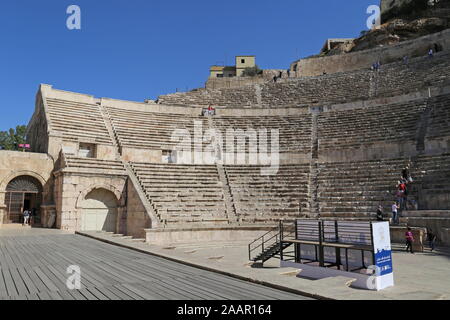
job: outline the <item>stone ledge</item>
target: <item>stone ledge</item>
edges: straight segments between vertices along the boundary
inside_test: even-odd
[[[191,227],[172,228],[158,229],[145,229],[146,241],[148,244],[163,245],[169,245],[182,242],[203,241],[229,241],[240,240],[251,241],[261,236],[265,233],[274,229],[276,226],[215,226],[199,227],[193,226]]]

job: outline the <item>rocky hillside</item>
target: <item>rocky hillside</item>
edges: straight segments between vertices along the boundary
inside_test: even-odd
[[[340,45],[321,55],[333,55],[369,49],[379,46],[390,45],[420,37],[429,34],[439,32],[450,27],[450,0],[415,0],[410,2],[405,2],[401,7],[394,7],[383,14],[384,23],[379,28],[367,32],[363,32],[361,36],[352,42]]]

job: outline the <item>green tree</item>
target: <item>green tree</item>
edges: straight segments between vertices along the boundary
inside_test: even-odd
[[[25,143],[27,126],[23,125],[18,125],[15,129],[11,128],[7,131],[0,131],[0,147],[1,147],[6,150],[19,150],[18,145],[21,144]]]
[[[257,75],[262,73],[263,71],[257,66],[253,67],[249,67],[244,69],[243,74],[244,77],[253,77]]]

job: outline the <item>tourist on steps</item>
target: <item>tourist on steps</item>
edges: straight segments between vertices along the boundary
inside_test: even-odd
[[[382,205],[379,205],[376,216],[378,222],[379,221],[383,221],[383,209]]]
[[[410,174],[410,169],[408,164],[406,167],[402,169],[402,179],[408,182],[413,182],[413,180]]]
[[[431,58],[433,58],[434,54],[434,52],[432,48],[430,49],[429,49],[428,53],[428,57]]]
[[[407,232],[405,233],[406,243],[406,252],[410,251],[413,255],[413,245],[414,239],[413,235],[412,230],[409,226],[407,229]]]
[[[400,181],[398,187],[396,195],[397,201],[397,202],[399,205],[399,209],[402,210],[403,210],[404,197],[404,193],[406,188],[406,186],[404,182]]]
[[[403,61],[404,65],[408,65],[409,61],[409,57],[407,55],[403,57]]]
[[[398,218],[398,211],[399,207],[397,203],[398,202],[394,202],[394,204],[392,206],[392,212],[393,220],[393,224],[397,224]]]

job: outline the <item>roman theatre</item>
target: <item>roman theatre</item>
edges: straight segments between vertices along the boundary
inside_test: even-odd
[[[415,227],[432,227],[444,243],[450,244],[450,48],[450,29],[391,45],[337,55],[315,57],[294,62],[282,79],[226,88],[207,88],[161,96],[156,101],[134,102],[95,97],[87,94],[63,91],[42,83],[37,92],[34,112],[28,125],[27,141],[31,146],[31,152],[0,151],[0,221],[3,225],[20,223],[22,209],[35,210],[37,226],[72,231],[103,231],[145,239],[150,243],[173,243],[179,241],[251,239],[276,225],[281,220],[292,220],[296,217],[356,220],[373,219],[378,205],[382,204],[388,213],[395,198],[396,185],[405,166],[409,164],[412,178],[409,209],[402,213],[402,223]],[[278,130],[279,168],[275,175],[261,175],[262,163],[220,161],[232,140],[219,146],[217,161],[209,163],[182,163],[178,162],[180,141],[173,140],[174,132],[189,132],[192,136],[188,144],[206,147],[208,140],[195,141],[195,132],[200,124],[202,133],[212,129],[223,133],[232,128],[247,140],[245,152],[250,155],[261,136],[248,135],[248,129]],[[381,57],[382,67],[378,72],[369,68],[375,57]],[[210,105],[216,109],[216,115],[205,116],[201,113]],[[432,58],[427,57],[428,48],[433,45],[439,49]],[[407,64],[401,59],[407,52],[412,53]],[[269,133],[268,147],[274,146]]]

